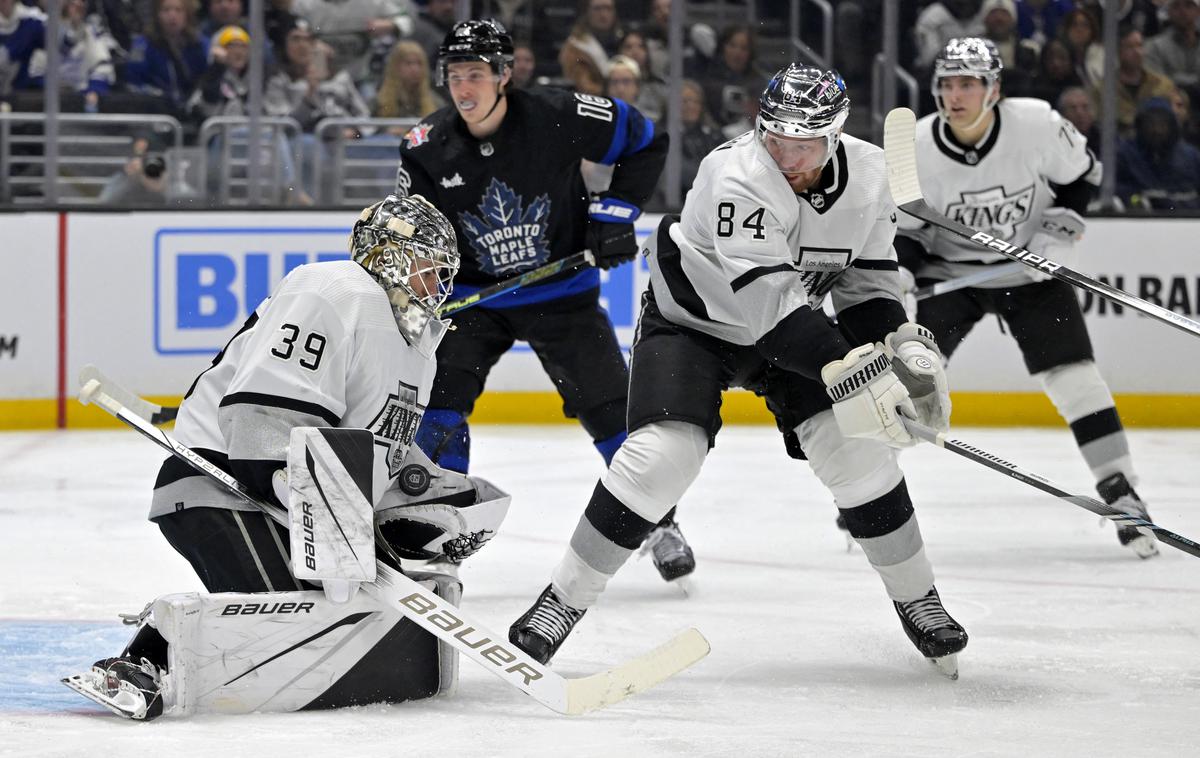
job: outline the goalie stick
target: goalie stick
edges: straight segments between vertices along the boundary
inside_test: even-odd
[[[1084,275],[1042,256],[948,218],[927,204],[920,188],[915,149],[915,114],[907,108],[896,108],[886,116],[884,132],[884,145],[890,188],[894,201],[901,210],[925,222],[960,236],[988,251],[999,253],[1026,266],[1122,305],[1132,308],[1200,338],[1200,323]]]
[[[591,251],[585,250],[567,258],[552,262],[484,288],[468,296],[444,304],[438,311],[439,316],[445,316],[494,298],[522,287],[542,280],[564,271],[586,265],[591,266],[596,263]]]
[[[83,367],[80,373],[79,382],[81,388],[93,379],[98,381],[107,393],[121,404],[152,424],[157,425],[176,420],[179,408],[168,406],[164,407],[150,402],[128,391],[104,375],[96,366],[90,364]]]
[[[381,562],[377,566],[377,582],[362,585],[362,589],[381,603],[393,609],[509,684],[560,714],[578,715],[610,705],[658,684],[706,656],[711,648],[698,629],[688,629],[654,650],[617,667],[588,676],[575,678],[565,677],[540,664],[460,610],[410,578]],[[79,399],[82,404],[93,403],[286,527],[289,519],[282,508],[254,497],[245,485],[119,402],[114,397],[130,393],[98,378],[91,378],[81,387]]]
[[[1072,504],[1124,526],[1134,526],[1144,533],[1149,530],[1158,541],[1176,548],[1193,556],[1200,557],[1200,544],[1154,523],[1119,510],[1103,502],[1087,496],[1069,493],[1043,477],[1023,469],[997,456],[961,441],[951,438],[911,419],[902,416],[903,423],[911,435],[990,468]]]

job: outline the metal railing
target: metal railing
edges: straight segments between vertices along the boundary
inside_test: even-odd
[[[420,122],[417,118],[326,118],[319,121],[314,130],[318,149],[314,151],[313,171],[320,194],[313,199],[324,205],[365,207],[394,192],[396,171],[399,163],[399,149],[404,133]],[[366,135],[362,138],[346,138],[347,129]]]
[[[790,27],[789,32],[793,48],[802,56],[824,69],[833,68],[833,18],[834,12],[832,4],[826,0],[803,0],[815,6],[822,16],[822,49],[819,53],[802,41],[800,33],[801,11],[802,0],[791,0],[790,7]]]
[[[877,144],[882,144],[883,125],[887,114],[896,103],[889,105],[885,103],[885,88],[894,85],[888,78],[888,66],[884,53],[878,53],[873,60],[871,80],[871,113],[872,133]],[[915,111],[919,111],[919,84],[915,77],[901,66],[897,65],[892,70],[892,78],[899,81],[907,94],[908,101],[904,105]]]
[[[59,114],[57,118],[58,134],[54,150],[47,150],[46,116],[42,113],[0,112],[0,204],[37,205],[49,201],[66,205],[86,205],[98,203],[103,187],[116,175],[121,173],[132,154],[132,146],[137,138],[151,134],[177,152],[183,148],[183,128],[179,121],[171,116],[153,114]]]
[[[258,165],[266,169],[256,195],[252,188],[249,152],[251,118],[244,116],[219,116],[206,119],[201,126],[198,141],[199,148],[200,180],[204,188],[201,192],[218,205],[257,205],[261,202],[283,204],[295,202],[303,186],[303,160],[300,142],[302,131],[298,121],[288,117],[260,117],[257,121],[261,131],[256,141],[258,148]]]

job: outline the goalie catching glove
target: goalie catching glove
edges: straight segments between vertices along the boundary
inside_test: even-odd
[[[832,409],[842,434],[848,437],[873,439],[893,447],[906,447],[916,443],[897,414],[902,411],[911,418],[917,417],[909,392],[893,370],[891,358],[881,348],[867,344],[853,349],[842,359],[830,362],[822,368],[821,377],[827,388],[827,394],[833,401]]]
[[[910,322],[903,324],[885,338],[884,351],[891,361],[894,373],[907,390],[916,414],[913,418],[939,432],[948,432],[951,407],[948,385],[940,353],[932,333],[926,327]]]

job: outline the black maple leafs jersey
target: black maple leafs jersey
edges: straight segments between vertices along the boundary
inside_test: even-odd
[[[473,138],[452,104],[430,115],[404,135],[397,175],[397,194],[421,194],[435,204],[455,225],[462,262],[455,289],[478,288],[584,250],[588,197],[579,169],[581,159],[615,167],[608,195],[640,207],[652,194],[666,157],[666,134],[657,132],[652,122],[623,101],[551,89],[511,91],[507,95],[507,112],[497,132],[484,139]]]

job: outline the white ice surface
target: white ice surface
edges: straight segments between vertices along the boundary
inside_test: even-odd
[[[699,559],[690,597],[660,580],[647,560],[631,560],[559,654],[555,669],[572,676],[590,673],[647,650],[685,626],[697,625],[712,642],[713,654],[671,681],[598,714],[573,719],[556,715],[464,661],[459,694],[451,699],[327,712],[169,719],[133,725],[96,708],[0,710],[0,755],[245,756],[644,756],[1190,756],[1200,754],[1200,559],[1163,545],[1158,559],[1139,561],[1087,512],[928,445],[905,453],[902,460],[946,607],[971,633],[957,683],[941,677],[914,651],[862,552],[847,553],[829,497],[803,463],[787,460],[776,432],[766,427],[725,428],[699,480],[681,505],[680,521]],[[161,452],[131,431],[0,433],[0,620],[109,621],[163,593],[201,589],[198,580],[144,517]],[[577,427],[476,427],[472,469],[513,493],[513,507],[499,536],[463,568],[464,604],[501,633],[544,587],[601,471],[600,459]],[[1200,431],[1134,431],[1129,435],[1153,520],[1193,539],[1200,538]],[[961,430],[956,435],[1083,494],[1093,494],[1090,478],[1066,430]],[[100,642],[84,643],[66,670],[32,672],[48,683],[110,653],[125,633],[116,625]],[[0,656],[17,643],[0,635]]]

